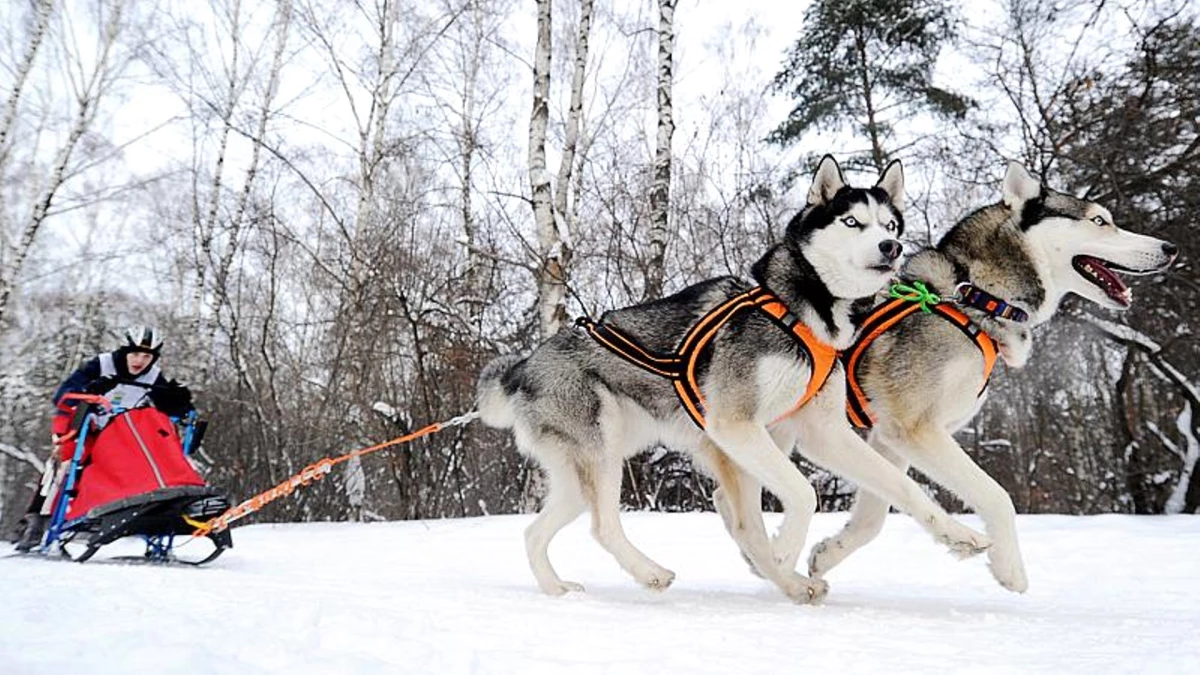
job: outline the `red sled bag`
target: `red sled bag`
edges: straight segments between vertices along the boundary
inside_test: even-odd
[[[77,485],[77,494],[70,503],[66,518],[67,522],[85,515],[93,508],[125,498],[175,486],[206,486],[205,482],[193,468],[183,453],[181,440],[170,418],[152,406],[134,409],[115,416],[86,448],[83,463],[85,467]]]

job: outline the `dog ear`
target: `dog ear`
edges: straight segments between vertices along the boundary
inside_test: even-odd
[[[1015,210],[1026,202],[1039,196],[1041,192],[1041,183],[1033,177],[1023,165],[1016,161],[1009,160],[1003,183],[1003,200],[1006,205]]]
[[[840,189],[846,185],[841,169],[836,160],[830,155],[825,155],[820,162],[814,175],[813,182],[808,192],[807,201],[809,205],[827,204]]]
[[[902,213],[904,209],[905,195],[903,170],[900,160],[892,160],[887,166],[876,184],[888,194],[894,207]]]

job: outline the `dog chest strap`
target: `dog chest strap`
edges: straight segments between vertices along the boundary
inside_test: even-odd
[[[859,339],[842,357],[845,367],[848,388],[847,395],[847,414],[853,425],[862,428],[871,428],[877,420],[868,405],[869,400],[862,388],[857,376],[857,367],[862,356],[874,340],[901,320],[921,309],[921,305],[904,298],[898,298],[885,303],[874,309],[863,323]],[[978,394],[982,395],[988,384],[998,353],[998,346],[994,339],[959,310],[943,302],[929,306],[931,311],[951,323],[966,335],[980,351],[984,361],[984,383]]]
[[[848,416],[854,425],[861,428],[871,428],[876,421],[867,404],[868,400],[856,376],[858,363],[865,351],[876,338],[904,318],[921,309],[922,305],[903,298],[897,298],[884,303],[872,311],[860,328],[860,337],[850,349],[842,355],[845,368],[848,388],[847,395],[847,410]]]
[[[980,395],[986,388],[995,364],[998,352],[998,346],[995,340],[961,311],[951,306],[943,304],[934,307],[934,312],[951,322],[970,339],[980,351],[984,359],[984,384],[980,391]]]
[[[818,339],[807,325],[802,322],[780,301],[774,300],[760,306],[760,309],[772,317],[779,325],[792,334],[798,345],[806,352],[812,371],[806,390],[796,404],[778,419],[786,417],[807,403],[821,388],[828,378],[838,358],[838,350]]]

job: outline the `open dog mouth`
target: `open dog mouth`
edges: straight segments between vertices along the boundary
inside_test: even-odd
[[[1132,292],[1119,275],[1114,272],[1113,268],[1126,271],[1126,268],[1102,259],[1085,255],[1077,255],[1072,260],[1072,264],[1075,270],[1083,277],[1104,291],[1107,296],[1122,307],[1128,308],[1132,303]]]

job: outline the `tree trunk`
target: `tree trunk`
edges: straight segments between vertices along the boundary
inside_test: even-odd
[[[560,226],[559,236],[562,253],[561,264],[564,270],[563,284],[565,285],[572,251],[571,236],[575,224],[571,216],[572,212],[568,206],[571,189],[571,177],[574,169],[583,107],[583,90],[589,46],[590,28],[593,15],[593,0],[581,0],[580,14],[568,117],[566,121],[564,143],[560,165],[554,188],[554,211],[556,222]],[[565,305],[560,312],[565,320]]]
[[[866,51],[866,40],[860,29],[855,32],[855,43],[858,54],[858,65],[860,70],[862,91],[867,116],[866,130],[871,143],[872,160],[878,173],[882,173],[884,169],[884,162],[885,158],[879,135],[879,127],[876,117],[875,103],[869,69],[870,65]]]
[[[0,276],[0,325],[2,325],[10,299],[27,256],[49,212],[55,197],[67,178],[67,173],[75,148],[85,133],[90,129],[95,118],[100,101],[107,90],[112,76],[110,58],[122,25],[122,4],[114,5],[99,35],[101,42],[94,69],[87,76],[87,81],[78,83],[76,94],[77,109],[72,127],[64,144],[59,150],[44,189],[35,204],[34,209],[17,242],[14,258],[7,262]]]
[[[548,101],[550,88],[551,45],[552,23],[551,0],[537,0],[537,36],[534,66],[533,104],[531,117],[528,155],[532,205],[537,234],[540,263],[538,274],[538,304],[539,332],[543,339],[555,334],[566,321],[565,302],[570,243],[560,225],[560,220],[554,210],[550,175],[547,170],[546,141],[549,114]]]
[[[1128,326],[1114,323],[1090,314],[1083,314],[1083,319],[1101,329],[1107,338],[1145,355],[1149,364],[1167,381],[1174,385],[1177,392],[1185,401],[1187,408],[1177,421],[1180,431],[1189,447],[1200,437],[1200,428],[1195,413],[1200,407],[1200,388],[1163,356],[1161,346],[1148,336]],[[1180,473],[1181,484],[1176,489],[1183,494],[1183,504],[1180,510],[1185,513],[1194,513],[1200,506],[1200,473],[1194,470],[1196,459],[1189,457],[1189,453],[1185,452]]]
[[[39,0],[35,11],[36,17],[29,40],[20,62],[16,65],[16,69],[4,110],[3,117],[0,121],[0,174],[5,173],[8,156],[10,135],[15,121],[22,91],[47,31],[53,8],[53,0]]]
[[[677,0],[659,0],[660,18],[659,30],[657,103],[658,113],[657,144],[654,165],[654,176],[651,194],[650,255],[647,265],[644,301],[662,297],[665,274],[665,257],[670,237],[669,222],[669,195],[671,176],[671,145],[674,128],[672,91],[673,77],[673,16]]]
[[[229,27],[230,37],[230,63],[227,69],[228,79],[221,110],[221,129],[207,204],[202,215],[198,199],[193,199],[193,216],[199,249],[196,255],[196,277],[193,298],[191,336],[208,336],[208,340],[199,344],[206,349],[212,344],[212,336],[216,329],[215,322],[210,328],[206,323],[204,315],[204,304],[209,268],[213,263],[212,248],[224,177],[224,169],[233,116],[237,103],[239,86],[238,73],[241,49],[240,22],[240,2],[235,2]],[[211,362],[210,357],[201,361],[199,379],[202,385],[207,383]],[[193,54],[193,58],[204,58],[200,55]]]

